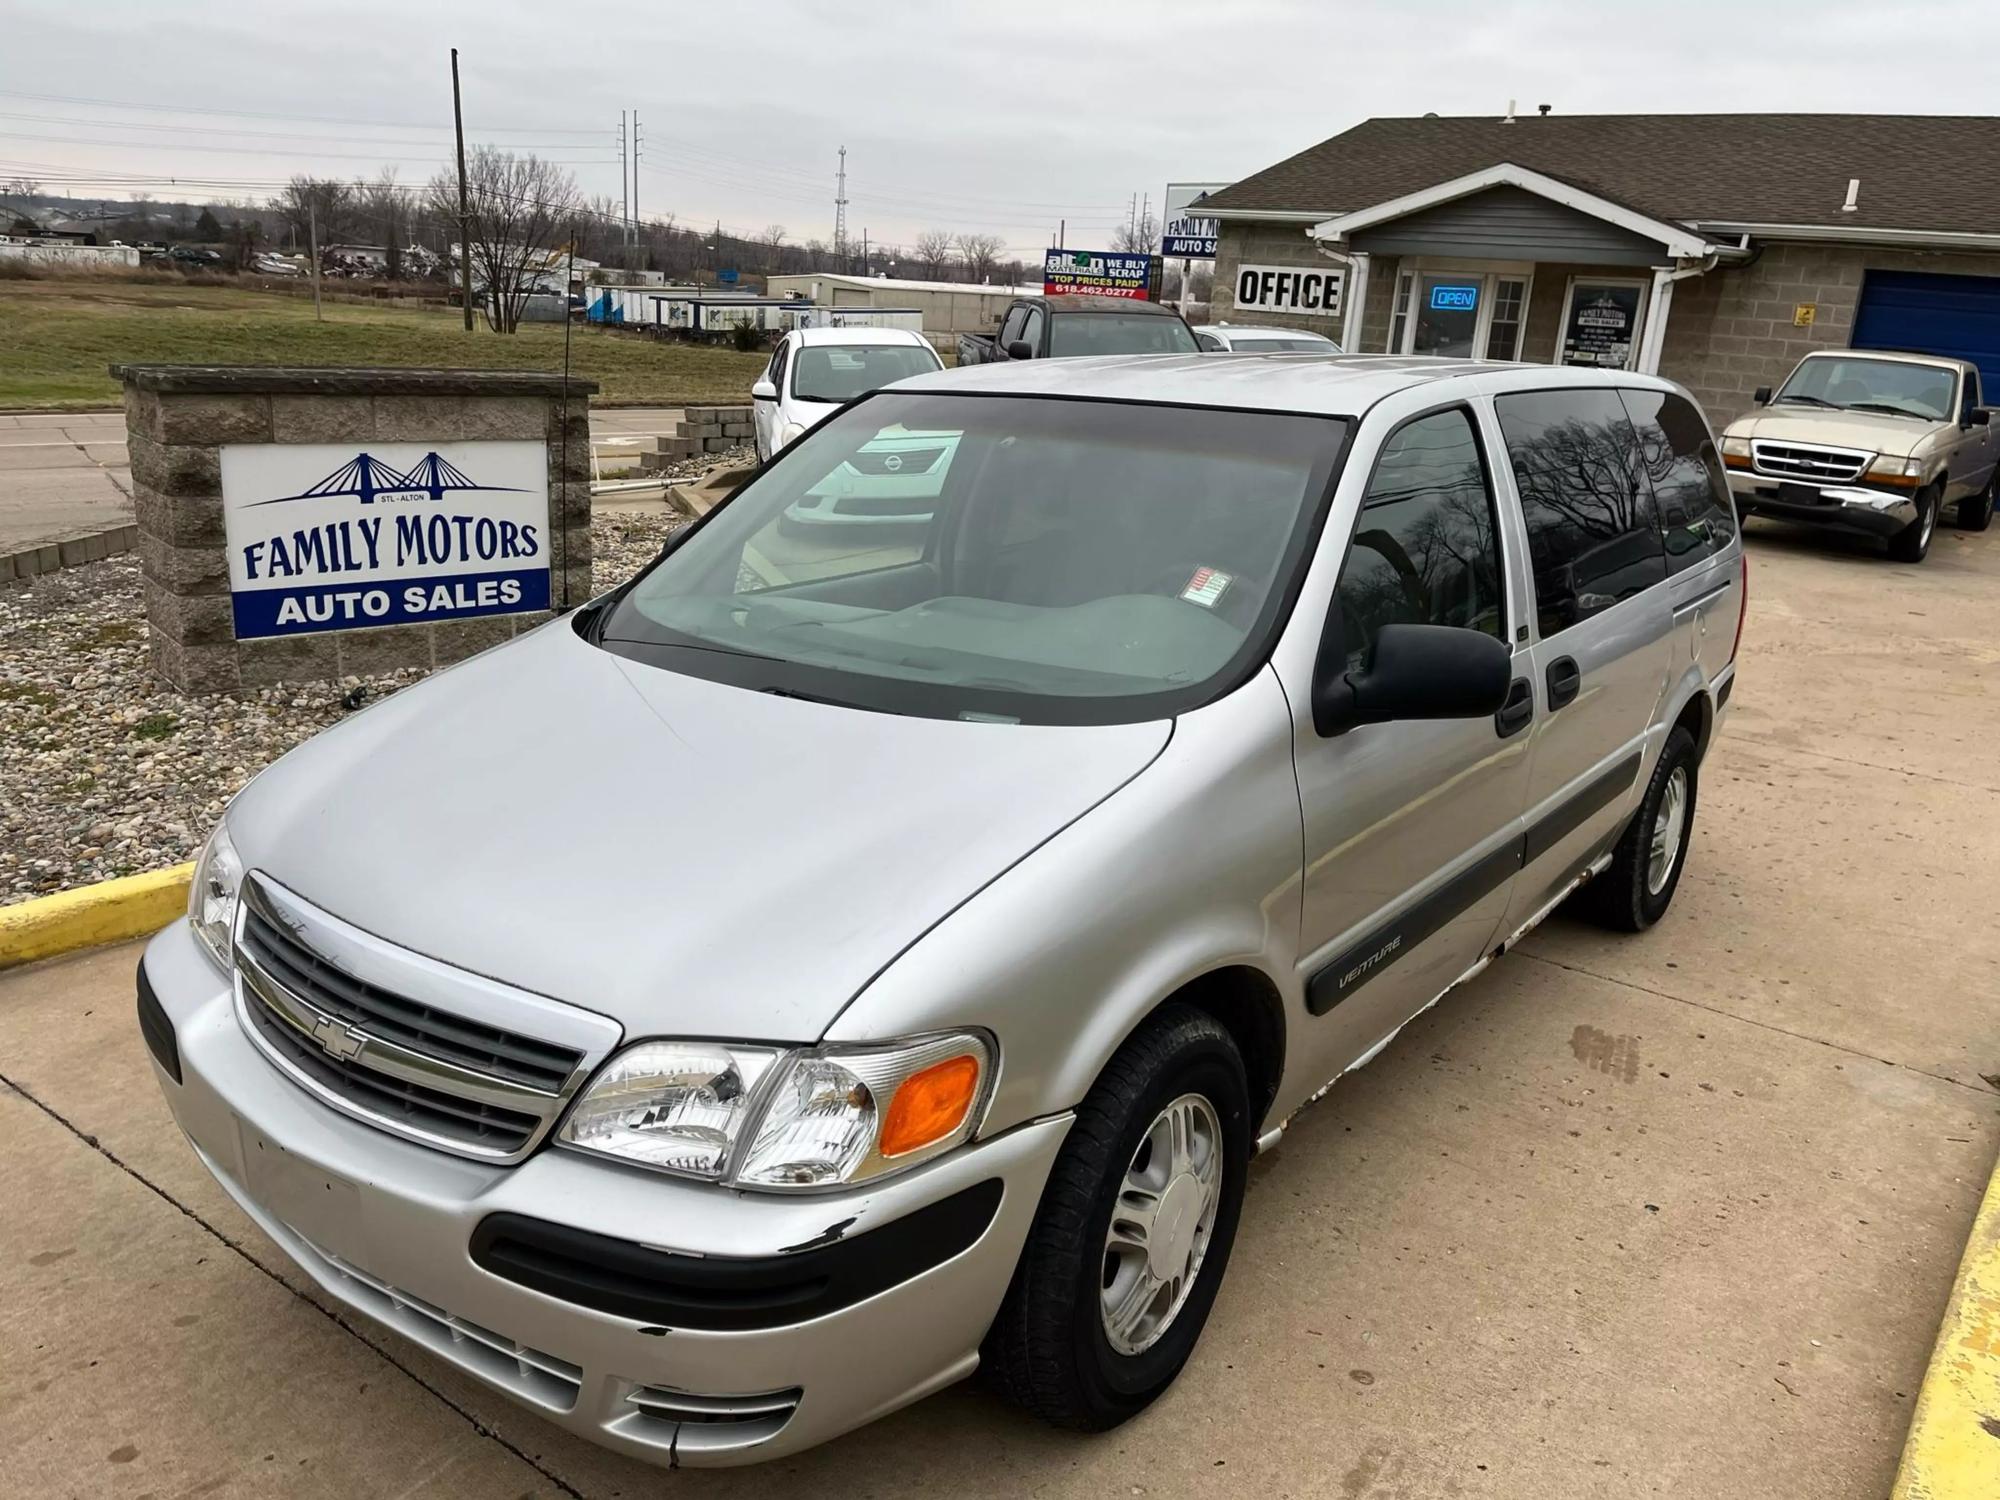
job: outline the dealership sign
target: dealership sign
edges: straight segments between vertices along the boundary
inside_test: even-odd
[[[1219,219],[1200,213],[1199,205],[1210,193],[1218,192],[1229,184],[1210,182],[1206,183],[1168,183],[1163,198],[1163,224],[1159,252],[1165,259],[1214,259],[1219,231]]]
[[[539,610],[549,608],[548,447],[540,441],[346,445],[225,445],[219,459],[235,633],[238,640]]]
[[[1145,300],[1150,294],[1152,257],[1145,254],[1081,251],[1051,248],[1045,253],[1044,295],[1086,294]]]
[[[1234,303],[1237,309],[1331,317],[1340,315],[1344,275],[1342,268],[1262,265],[1242,265],[1236,275]]]

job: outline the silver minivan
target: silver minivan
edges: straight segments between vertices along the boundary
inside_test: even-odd
[[[138,977],[140,1023],[174,1114],[209,1170],[325,1292],[572,1431],[655,1463],[719,1466],[795,1453],[985,1368],[1004,1392],[1055,1423],[1102,1430],[1157,1398],[1191,1355],[1226,1269],[1250,1163],[1304,1106],[1570,896],[1612,927],[1641,931],[1664,914],[1684,867],[1704,756],[1730,698],[1746,582],[1725,476],[1704,417],[1677,386],[1640,375],[1415,359],[1288,356],[1025,361],[918,378],[864,398],[813,430],[614,594],[354,716],[265,771],[235,800],[200,860],[189,917],[150,944]],[[785,514],[838,471],[860,511],[879,445],[911,431],[949,440],[949,468],[901,527],[801,530]]]

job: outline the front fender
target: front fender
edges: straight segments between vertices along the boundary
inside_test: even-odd
[[[1272,981],[1288,1019],[1304,1013],[1296,975],[1302,838],[1286,700],[1269,668],[1227,698],[1179,719],[1171,743],[1143,773],[934,926],[859,994],[827,1030],[827,1041],[859,1042],[964,1026],[983,1026],[999,1037],[1000,1069],[982,1133],[989,1134],[1077,1105],[1124,1038],[1162,1001],[1201,976],[1223,967],[1249,966]]]

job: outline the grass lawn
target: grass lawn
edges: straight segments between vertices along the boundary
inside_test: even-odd
[[[479,323],[466,335],[459,311],[327,302],[324,323],[315,323],[311,297],[179,282],[0,281],[0,410],[86,408],[118,405],[121,387],[106,372],[111,363],[440,366],[560,371],[564,329],[552,324],[526,324],[515,336],[496,335]],[[748,388],[766,356],[720,348],[657,342],[638,336],[579,326],[574,330],[571,373],[600,382],[599,402],[678,405],[691,401],[747,401]]]

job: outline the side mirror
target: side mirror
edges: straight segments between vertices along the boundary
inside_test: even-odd
[[[1973,407],[1966,417],[1967,425],[1974,427],[1984,427],[1990,425],[1992,415],[1991,408],[1983,407]]]
[[[1756,405],[1761,406],[1768,405],[1772,398],[1773,392],[1771,387],[1767,386],[1757,387],[1753,395],[1753,400]]]
[[[1378,630],[1366,669],[1360,673],[1316,674],[1312,698],[1315,729],[1323,736],[1334,736],[1361,724],[1407,720],[1468,719],[1490,717],[1504,706],[1512,678],[1511,650],[1494,636],[1466,628],[1419,624],[1390,624]]]
[[[1010,360],[1032,360],[1035,356],[1035,352],[1032,346],[1027,341],[1016,339],[1006,344],[1006,354]]]
[[[773,382],[765,378],[761,378],[754,382],[751,391],[753,399],[760,400],[775,400],[777,396],[777,390]]]

